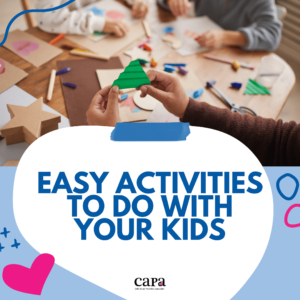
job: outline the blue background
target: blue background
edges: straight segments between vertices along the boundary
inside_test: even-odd
[[[300,191],[292,201],[285,201],[279,194],[276,189],[276,182],[279,177],[286,173],[293,174],[300,182],[300,168],[273,168],[265,168],[269,178],[272,187],[274,203],[274,216],[272,232],[268,246],[262,261],[248,281],[236,295],[231,299],[236,300],[296,300],[300,299],[299,289],[300,275],[300,241],[299,237],[300,233],[300,227],[296,228],[288,228],[284,223],[284,216],[286,211],[292,204],[300,203]],[[18,229],[14,219],[12,201],[13,185],[16,168],[8,167],[0,167],[0,188],[1,192],[0,213],[0,233],[5,226],[10,232],[7,238],[0,234],[0,243],[5,247],[0,254],[0,270],[1,274],[4,267],[9,264],[18,264],[30,267],[35,258],[39,255],[23,238]],[[105,290],[75,275],[56,265],[55,264],[45,284],[42,294],[38,299],[94,299],[117,300],[122,299]],[[6,286],[1,277],[0,282],[0,299],[36,299],[36,296],[21,293],[13,290]],[[287,196],[291,196],[295,188],[295,182],[287,177],[280,184],[282,192]],[[300,223],[300,208],[295,208],[291,213],[289,219],[289,223]],[[22,244],[18,249],[11,247],[15,238]]]

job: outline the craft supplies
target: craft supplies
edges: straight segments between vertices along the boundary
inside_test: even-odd
[[[200,88],[193,93],[193,98],[197,98],[196,99],[201,96],[204,92],[204,89],[202,88]]]
[[[72,50],[76,48],[75,46],[67,45],[68,44],[64,44],[59,47],[66,50]]]
[[[233,61],[232,66],[232,68],[236,71],[238,71],[239,70],[241,66],[237,61]]]
[[[169,72],[174,72],[175,70],[175,68],[169,65],[165,65],[164,67],[164,71]]]
[[[231,64],[233,64],[234,61],[229,59],[220,58],[215,56],[209,55],[204,55],[205,58],[217,61],[226,63]],[[255,69],[255,67],[248,64],[239,62],[239,65],[244,68],[247,68],[253,70]]]
[[[135,47],[130,50],[125,51],[124,54],[128,56],[130,56],[132,61],[139,59],[146,60],[146,61],[149,60],[149,52],[147,52],[140,48],[136,47]]]
[[[65,36],[65,34],[61,33],[63,34],[60,34],[55,38],[48,43],[51,45],[52,45],[63,39]]]
[[[76,89],[77,85],[75,84],[70,83],[66,82],[63,82],[63,85]]]
[[[70,54],[80,56],[92,58],[103,60],[109,60],[109,57],[107,56],[103,56],[93,53],[87,52],[80,50],[75,50],[75,49],[70,51]]]
[[[146,84],[151,84],[151,83],[145,72],[141,66],[139,60],[134,60],[136,61],[131,61],[129,65],[125,68],[124,72],[120,74],[118,79],[113,82],[112,86],[116,85],[121,89],[132,88],[136,88]]]
[[[150,95],[146,95],[146,96],[142,98],[141,95],[141,91],[137,91],[134,95],[134,103],[139,107],[145,110],[149,110],[152,111],[156,106],[158,102],[158,100],[157,100],[151,96]]]
[[[121,101],[123,101],[128,98],[128,94],[125,94],[121,96]]]
[[[148,44],[144,44],[143,47],[143,49],[147,51],[152,52],[152,48],[147,45]]]
[[[254,80],[253,79],[249,79],[247,86],[244,92],[245,95],[271,95],[271,91],[269,90],[265,87]]]
[[[66,68],[65,68],[56,72],[56,76],[59,75],[67,73],[72,70],[71,69],[70,67]]]
[[[166,63],[163,65],[167,65],[171,66],[175,67],[173,66],[178,67],[186,67],[186,63]]]
[[[143,65],[144,65],[148,63],[148,61],[147,60],[139,59],[138,60],[142,66]]]
[[[151,61],[151,67],[156,67],[158,63],[153,59],[155,58],[152,58]]]
[[[51,72],[49,85],[48,90],[47,99],[49,102],[52,98],[53,90],[55,81],[56,71],[57,70],[52,70]]]
[[[242,87],[242,83],[234,82],[232,84],[231,82],[231,87],[236,89],[240,89]]]
[[[149,43],[150,39],[151,38],[147,38],[147,40],[138,46],[138,48],[142,48],[145,44]]]
[[[143,21],[143,23],[144,29],[147,37],[150,38],[151,38],[152,34],[151,31],[149,24],[145,18]]]
[[[178,66],[178,70],[180,74],[181,73],[183,75],[187,75],[188,74],[188,70],[187,70],[184,68],[180,66]]]

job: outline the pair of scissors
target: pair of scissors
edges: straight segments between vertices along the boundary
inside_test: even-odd
[[[216,81],[212,80],[210,81],[208,81],[206,85],[207,88],[213,88],[221,97],[230,107],[232,112],[237,112],[243,115],[247,115],[245,114],[248,113],[254,116],[257,116],[257,114],[251,109],[249,107],[243,106],[238,105],[235,103],[221,91],[216,87],[215,88]]]

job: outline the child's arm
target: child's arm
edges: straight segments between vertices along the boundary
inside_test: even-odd
[[[189,0],[157,0],[158,4],[163,8],[167,10],[171,10],[172,14],[175,16],[182,16],[186,15],[187,12],[191,5],[189,2]]]
[[[145,17],[148,12],[149,9],[148,0],[126,0],[127,3],[132,6],[131,12],[132,10],[132,16],[135,18],[140,18]]]
[[[47,32],[54,33],[66,33],[86,35],[92,34],[95,31],[110,33],[114,33],[118,36],[123,36],[128,30],[128,25],[123,22],[119,21],[106,21],[104,17],[100,16],[95,16],[92,12],[78,11],[70,11],[67,6],[63,8],[55,11],[42,13],[38,13],[37,16],[38,26],[43,30]],[[37,3],[37,9],[44,9],[54,7],[60,5],[66,1],[63,0],[39,0]]]
[[[239,46],[246,50],[260,50],[273,51],[278,47],[281,37],[281,31],[282,23],[277,18],[274,4],[272,0],[252,0],[253,5],[248,10],[245,15],[249,20],[252,25],[247,27],[239,28],[235,31],[219,30],[211,30],[204,33],[196,39],[201,46],[209,48],[217,48],[223,45],[226,46]]]
[[[247,14],[250,21],[253,25],[248,27],[240,28],[239,27],[238,31],[243,33],[246,37],[247,41],[247,45],[242,48],[248,50],[260,50],[273,51],[277,48],[279,44],[281,39],[281,35],[282,23],[278,20],[277,16],[276,7],[273,0],[255,0],[257,1],[252,1],[253,3]]]

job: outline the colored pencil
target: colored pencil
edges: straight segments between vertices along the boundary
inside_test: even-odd
[[[54,44],[58,42],[59,41],[64,38],[65,34],[59,34],[58,36],[49,42],[49,44],[53,45]]]
[[[56,71],[57,70],[52,70],[51,73],[49,85],[48,90],[47,99],[49,102],[52,98],[53,90],[55,81]]]
[[[56,75],[61,75],[69,72],[70,70],[71,72],[71,68],[65,68],[63,69],[62,69],[56,72]]]
[[[87,52],[80,50],[80,51],[73,49],[75,50],[71,50],[70,53],[71,54],[79,56],[88,57],[98,59],[104,60],[108,60],[111,58],[106,56],[101,56],[97,54],[89,52]]]
[[[226,63],[231,64],[235,61],[233,60],[231,60],[217,57],[210,55],[204,55],[205,58],[213,60],[222,62]],[[248,64],[239,62],[240,66],[244,68],[247,68],[253,70],[255,69],[255,67]]]

